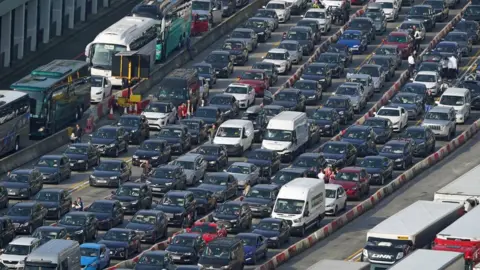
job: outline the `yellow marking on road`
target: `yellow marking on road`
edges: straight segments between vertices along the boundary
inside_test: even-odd
[[[360,254],[363,250],[363,248],[362,248],[358,250],[351,255],[346,258],[345,261],[349,261],[356,256],[358,256],[358,254]]]

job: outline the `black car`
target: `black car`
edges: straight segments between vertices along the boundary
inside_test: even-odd
[[[69,237],[69,233],[65,227],[55,226],[42,226],[38,228],[37,228],[32,235],[33,238],[36,238],[40,240],[40,245],[42,245],[51,240],[58,239],[66,239]]]
[[[213,196],[217,199],[218,202],[226,202],[230,198],[232,198],[236,196],[238,188],[238,182],[233,176],[228,173],[224,172],[216,172],[214,173],[207,173],[202,181],[202,184],[200,184],[199,188],[206,189],[210,190],[214,192]]]
[[[321,40],[321,27],[322,27],[318,21],[319,20],[314,19],[304,18],[297,22],[296,26],[299,26],[310,27],[312,31],[314,39],[313,37],[313,39],[315,44],[320,42]]]
[[[188,131],[191,136],[191,140],[193,144],[197,144],[198,145],[200,144],[208,138],[207,129],[208,125],[207,124],[203,119],[197,118],[190,118],[186,119],[180,120],[180,124],[186,126],[188,129]]]
[[[422,71],[429,71],[438,72],[441,76],[442,74],[442,67],[440,62],[421,62],[416,66],[414,71],[414,75]]]
[[[264,104],[263,108],[268,121],[277,115],[286,110],[285,107],[278,105],[266,105]]]
[[[251,212],[254,217],[269,217],[271,214],[278,194],[281,186],[274,184],[259,184],[254,186],[253,186],[243,198],[243,202],[245,202],[249,204]]]
[[[232,232],[236,232],[249,231],[252,227],[252,221],[253,215],[248,203],[240,201],[229,201],[224,203],[217,208],[213,214],[213,219],[216,223],[225,227],[227,231]]]
[[[208,103],[211,106],[217,107],[222,112],[224,120],[228,119],[233,118],[239,114],[239,106],[234,96],[227,94],[219,94],[211,97]]]
[[[197,213],[202,214],[207,214],[215,209],[217,205],[217,201],[215,197],[213,196],[214,192],[214,191],[209,190],[195,187],[191,187],[186,190],[189,191],[193,193],[196,201],[197,211]]]
[[[385,81],[389,81],[394,78],[397,66],[392,57],[388,56],[378,55],[374,55],[368,60],[366,64],[369,64],[380,65],[382,69],[385,73]]]
[[[175,226],[187,227],[192,226],[197,218],[197,210],[195,198],[193,192],[187,191],[170,191],[165,194],[160,203],[154,206],[154,209],[162,211],[166,215],[168,223]]]
[[[43,176],[43,183],[60,184],[64,180],[68,180],[71,176],[71,171],[68,157],[64,155],[44,155],[38,160],[34,166],[34,168],[41,172]]]
[[[308,169],[307,173],[307,177],[313,178],[317,178],[317,176],[321,170],[327,167],[327,162],[321,153],[303,153],[295,159],[292,163],[291,168],[304,168]]]
[[[140,144],[144,140],[148,139],[150,136],[150,130],[148,122],[146,116],[142,115],[127,114],[121,116],[118,121],[117,126],[121,126],[128,132],[129,136],[129,142],[133,144]]]
[[[155,210],[138,210],[129,222],[126,227],[127,229],[131,229],[136,231],[140,236],[141,242],[157,243],[157,240],[165,238],[168,236],[168,219],[165,213],[161,211]]]
[[[346,129],[346,131],[342,134],[341,141],[350,143],[354,145],[357,150],[357,156],[363,157],[369,155],[376,155],[378,152],[376,148],[375,139],[376,135],[372,127],[359,125],[353,125]]]
[[[283,89],[277,93],[274,97],[274,101],[273,101],[272,105],[277,105],[282,106],[288,110],[294,111],[305,112],[306,108],[306,99],[304,95],[302,94],[300,90],[291,88],[286,88],[288,89]]]
[[[413,140],[414,143],[413,148],[413,156],[420,157],[426,157],[435,152],[435,148],[436,140],[435,135],[432,130],[428,127],[424,126],[411,126],[407,127],[405,131],[399,135],[399,138],[407,140]]]
[[[292,87],[292,88],[300,90],[303,95],[304,95],[306,99],[306,103],[312,105],[316,105],[317,101],[321,100],[323,96],[323,89],[322,85],[318,81],[312,80],[297,80]]]
[[[290,227],[286,221],[281,219],[271,218],[263,218],[258,224],[254,225],[254,229],[252,232],[263,236],[267,239],[269,247],[275,248],[279,248],[283,243],[288,243],[290,238]]]
[[[103,199],[99,200],[96,200],[89,206],[83,210],[94,214],[97,219],[97,228],[101,230],[108,230],[112,228],[122,224],[124,220],[124,211],[121,206],[120,201],[116,200],[108,200]]]
[[[131,254],[137,254],[141,252],[141,245],[139,233],[138,235],[136,231],[130,229],[120,228],[112,228],[106,233],[98,243],[103,244],[110,249],[110,257],[113,258],[125,259],[126,260],[130,258]]]
[[[353,120],[354,114],[354,108],[351,102],[349,97],[345,96],[331,96],[325,103],[323,107],[324,108],[328,108],[335,109],[338,113],[343,124],[347,124],[349,120]]]
[[[228,159],[227,150],[225,146],[207,143],[200,146],[191,152],[201,154],[207,162],[207,170],[209,171],[218,172],[224,168],[228,165]]]
[[[34,200],[38,203],[42,204],[48,211],[45,218],[59,220],[63,214],[68,213],[71,209],[72,201],[71,196],[68,190],[58,188],[44,188],[35,195]]]
[[[249,53],[246,45],[245,42],[241,39],[230,38],[230,39],[225,40],[221,50],[229,52],[233,59],[233,63],[236,65],[241,65],[241,66],[245,65],[248,61],[249,57]]]
[[[147,175],[142,174],[141,179],[147,183],[151,187],[153,196],[162,196],[166,193],[172,190],[184,190],[186,187],[186,175],[183,168],[179,165],[175,165],[167,164],[158,167],[154,169]]]
[[[393,162],[389,158],[381,156],[367,156],[359,162],[358,161],[358,166],[366,169],[367,173],[371,175],[369,183],[374,184],[384,185],[386,179],[392,179],[393,175]]]
[[[96,131],[90,135],[90,143],[94,145],[99,152],[103,155],[108,156],[118,157],[121,151],[128,152],[128,143],[130,136],[124,127],[112,126],[102,126]]]
[[[476,21],[476,22],[480,21],[480,12],[479,14],[480,9],[480,5],[476,4],[477,5],[470,5],[466,7],[465,12],[464,11],[462,18],[468,21]]]
[[[207,269],[226,269],[239,270],[243,269],[246,255],[245,255],[243,247],[243,243],[241,240],[230,237],[221,237],[223,238],[218,238],[208,243],[198,263]]]
[[[225,51],[222,51],[216,50],[214,51],[213,51],[206,57],[205,62],[212,65],[214,69],[217,76],[218,77],[228,78],[233,72],[234,70],[234,65],[232,57],[231,57],[229,52]]]
[[[206,129],[210,128],[213,125],[219,126],[222,123],[229,117],[229,114],[224,114],[220,108],[216,106],[202,106],[204,107],[200,107],[195,111],[192,119],[197,119],[203,121],[206,126]],[[191,119],[186,119],[189,120]]]
[[[464,57],[468,57],[469,55],[472,51],[473,37],[469,36],[467,32],[454,31],[449,33],[442,40],[442,41],[446,41],[455,42],[458,44],[459,48],[461,51],[461,55]]]
[[[407,83],[400,89],[400,93],[413,93],[419,95],[423,101],[423,103],[424,105],[427,99],[428,92],[425,84],[421,83],[409,83],[411,82]]]
[[[321,152],[329,165],[341,168],[342,167],[354,165],[356,161],[357,157],[357,150],[353,144],[347,142],[333,141],[329,141],[324,144],[320,150],[320,154]]]
[[[217,77],[214,69],[212,65],[204,62],[203,62],[192,65],[194,66],[192,67],[195,68],[199,76],[200,77],[205,78],[205,79],[211,86],[216,84],[217,80]]]
[[[260,176],[269,177],[273,176],[276,172],[280,169],[281,159],[280,155],[275,151],[270,150],[266,149],[256,149],[249,152],[246,157],[247,158],[246,162],[251,163],[255,165],[260,168],[261,174]]]
[[[254,128],[254,141],[260,143],[263,141],[263,134],[265,131],[268,124],[268,122],[263,106],[257,105],[253,105],[255,106],[248,107],[246,111],[242,114],[242,119],[252,121]]]
[[[269,18],[274,20],[274,30],[276,30],[278,28],[279,24],[279,19],[277,14],[275,10],[273,9],[258,9],[254,16],[252,17],[265,18]]]
[[[119,187],[116,191],[112,191],[112,199],[119,200],[122,207],[125,213],[134,213],[142,209],[150,209],[153,200],[151,188],[145,183],[132,183],[128,182],[130,183],[125,183]]]
[[[391,140],[385,144],[379,152],[379,155],[386,157],[392,160],[394,164],[394,168],[397,169],[404,170],[413,164],[413,154],[414,144],[413,140]]]
[[[319,108],[312,112],[309,112],[309,122],[315,124],[319,127],[319,131],[322,136],[333,136],[337,134],[340,130],[340,123],[341,119],[340,116],[336,110],[332,108],[327,108],[321,107],[323,108]]]
[[[312,29],[310,27],[300,26],[294,26],[289,29],[288,32],[284,33],[283,38],[285,40],[294,40],[299,42],[302,48],[303,56],[307,56],[311,55],[314,49],[314,37]]]
[[[267,75],[268,75],[269,79],[269,85],[272,86],[276,84],[278,80],[278,71],[276,67],[275,68],[275,64],[267,62],[257,62],[252,65],[252,69],[264,70]]]
[[[188,131],[187,127],[183,125],[169,125],[161,128],[159,132],[155,136],[156,139],[166,140],[170,146],[171,150],[171,154],[176,154],[181,155],[186,151],[190,150],[191,146],[191,136]]]
[[[433,10],[434,10],[435,16],[436,21],[438,21],[442,22],[447,20],[449,16],[449,9],[444,0],[428,0],[424,2],[423,3],[423,4],[432,6]]]
[[[280,187],[294,179],[297,178],[307,177],[308,169],[309,168],[292,168],[288,167],[280,170],[272,177],[271,182],[273,184],[280,186]]]
[[[426,5],[416,5],[412,7],[406,17],[406,20],[417,20],[422,21],[426,29],[426,31],[433,31],[436,25],[436,16],[434,10],[431,5],[424,4]],[[467,14],[467,12],[464,13]],[[467,10],[468,12],[468,7]]]
[[[1,216],[3,217],[0,217],[0,248],[3,248],[16,237],[16,231],[12,221],[9,217],[5,216]]]
[[[16,169],[11,172],[0,184],[7,189],[8,198],[28,199],[42,189],[43,185],[43,177],[39,170],[35,169]]]
[[[16,233],[21,234],[32,234],[35,229],[42,226],[47,213],[47,209],[41,204],[37,202],[33,201],[34,202],[21,202],[14,205],[9,208],[6,215],[11,219],[14,225]]]
[[[464,80],[460,82],[459,83],[457,87],[469,89],[471,94],[471,108],[474,109],[480,109],[480,81],[472,80]]]
[[[254,30],[258,37],[258,42],[266,42],[271,36],[271,30],[268,24],[268,22],[261,18],[249,18],[243,25],[244,28],[246,28]]]
[[[69,145],[63,154],[69,158],[70,168],[72,170],[78,170],[87,171],[91,167],[97,166],[99,164],[101,155],[98,151],[93,145],[86,143],[75,143],[70,145]]]
[[[115,187],[119,187],[123,183],[129,181],[132,174],[131,168],[126,161],[114,159],[103,159],[100,163],[94,170],[89,179],[89,184],[94,187],[98,186]]]
[[[376,39],[376,31],[374,23],[370,18],[362,17],[358,17],[350,21],[348,25],[348,30],[358,30],[362,32],[362,34],[366,34],[368,38],[368,42],[369,42]]]
[[[172,257],[167,251],[159,250],[148,250],[144,252],[143,251],[137,263],[135,263],[135,270],[153,270],[157,269],[174,270],[179,270],[180,268],[175,265],[173,261]],[[203,270],[203,267],[194,266],[198,268],[189,269],[190,266],[181,266],[184,267],[188,267],[188,270],[194,270],[198,269]]]
[[[371,127],[376,135],[375,138],[375,143],[380,144],[382,144],[390,140],[392,136],[393,132],[393,128],[392,123],[389,119],[377,117],[370,117],[365,120],[363,124],[364,126],[368,126]]]
[[[79,211],[72,211],[63,216],[58,222],[58,226],[65,227],[69,234],[71,239],[77,241],[81,244],[92,240],[96,240],[98,236],[98,228],[97,230],[98,222],[96,217],[94,213]]]
[[[472,39],[475,45],[478,41],[480,36],[480,28],[479,23],[471,20],[461,20],[456,24],[454,25],[454,29],[452,30],[456,31],[467,32],[468,34]]]
[[[336,78],[340,78],[344,73],[344,68],[345,68],[343,59],[342,58],[340,53],[336,53],[327,52],[320,54],[315,60],[316,63],[322,63],[326,64],[331,71],[332,72],[332,76]]]
[[[353,61],[353,57],[352,53],[349,49],[348,45],[339,43],[333,43],[329,45],[326,52],[337,53],[339,53],[343,62],[344,62],[344,67],[348,67],[346,66]]]
[[[325,92],[328,87],[332,85],[332,73],[327,64],[323,63],[311,63],[306,66],[303,73],[302,74],[301,79],[304,80],[313,80],[319,82],[322,86],[322,88]]]
[[[205,241],[202,238],[202,234],[196,233],[182,233],[174,236],[165,250],[172,255],[173,262],[180,264],[180,263],[187,264],[197,264],[200,257],[206,245]]]
[[[171,148],[169,144],[166,140],[158,139],[150,139],[143,141],[136,151],[134,153],[132,157],[132,166],[140,166],[144,163],[148,161],[149,165],[156,167],[166,163],[171,160]]]

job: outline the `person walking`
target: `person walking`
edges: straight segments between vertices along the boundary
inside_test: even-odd
[[[76,124],[75,128],[70,137],[71,143],[79,143],[81,142],[81,138],[83,131],[82,133],[82,129],[79,124]]]
[[[448,59],[448,65],[447,63],[448,69],[448,78],[453,80],[456,76],[456,72],[457,64],[456,58],[454,56],[450,56]]]
[[[421,39],[422,39],[420,31],[414,26],[413,30],[414,32],[414,49],[415,51],[419,51],[420,47]]]
[[[414,56],[416,52],[415,51],[411,53],[413,54],[410,54],[408,58],[408,62],[409,68],[410,76],[413,76],[413,74],[415,67],[415,58]]]
[[[189,35],[187,35],[185,43],[186,44],[186,48],[190,58],[190,60],[194,60],[191,46],[191,40]]]
[[[207,131],[209,131],[209,135],[210,143],[213,143],[214,138],[216,131],[216,126],[214,123],[209,130]]]
[[[332,168],[328,166],[327,167],[326,169],[325,167],[324,174],[324,182],[327,183],[328,183],[333,172],[332,173]]]
[[[142,173],[145,177],[145,179],[147,178],[151,170],[151,166],[148,160],[146,160],[140,164],[140,166],[142,169]]]
[[[324,169],[321,169],[317,176],[320,180],[325,181],[325,176]]]
[[[182,103],[178,108],[178,119],[181,120],[185,118],[186,118],[188,109],[187,108],[187,107],[185,103]]]
[[[425,105],[425,113],[426,113],[430,110],[433,105],[434,107],[435,101],[433,95],[433,94],[430,89],[427,89],[427,93]]]
[[[448,71],[448,59],[449,58],[445,57],[441,60],[441,69],[442,67],[441,73],[441,77],[443,78],[447,78],[447,80],[449,76]]]

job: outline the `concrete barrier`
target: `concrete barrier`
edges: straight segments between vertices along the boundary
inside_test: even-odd
[[[476,120],[468,129],[437,151],[405,171],[390,183],[377,191],[367,199],[312,234],[279,253],[269,260],[255,269],[258,270],[271,270],[276,268],[287,261],[291,258],[305,251],[318,242],[324,239],[364,213],[372,208],[386,197],[392,194],[406,183],[411,180],[422,172],[436,164],[458,148],[471,138],[480,128],[480,120]],[[369,117],[373,116],[373,113],[386,103],[402,86],[408,79],[408,73],[404,72],[394,84],[372,108],[363,116],[354,123],[361,124]],[[441,38],[445,36],[460,19],[465,9],[469,5],[467,4],[461,12],[435,36],[426,49],[421,53],[420,57],[433,48],[440,42]],[[332,137],[332,140],[340,140],[340,135]],[[316,149],[317,153],[320,150]]]

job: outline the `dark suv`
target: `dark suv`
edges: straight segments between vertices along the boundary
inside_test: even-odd
[[[106,126],[102,126],[97,131],[90,135],[90,141],[97,149],[102,155],[117,157],[121,151],[128,152],[128,141],[130,137],[129,133],[127,133],[124,127]]]
[[[135,144],[140,144],[144,140],[148,139],[150,135],[150,131],[147,119],[144,115],[133,115],[130,114],[126,115],[122,115],[118,121],[117,125],[123,127],[129,134],[129,142]]]
[[[163,80],[160,84],[158,94],[157,92],[157,97],[159,101],[167,101],[171,102],[174,106],[178,107],[180,104],[185,103],[185,105],[189,101],[194,110],[195,110],[201,99],[200,94],[200,87],[201,83],[199,80],[197,71],[194,69],[185,69],[176,69],[168,74]]]
[[[163,126],[160,130],[156,135],[156,139],[162,139],[167,141],[171,148],[171,154],[177,154],[181,155],[186,151],[190,150],[191,146],[191,136],[188,131],[187,127],[183,125],[171,125],[167,126]]]
[[[213,269],[223,269],[240,270],[244,269],[244,250],[242,241],[239,239],[231,237],[225,237],[223,238],[218,238],[208,243],[203,253],[200,258],[198,263],[202,265],[206,269],[212,268]]]
[[[168,224],[179,226],[192,226],[197,218],[196,203],[195,198],[193,192],[189,191],[171,191],[166,193],[160,204],[155,206],[155,210],[159,210],[164,212],[168,219]]]
[[[41,204],[37,202],[33,201],[34,202],[21,202],[14,205],[7,211],[7,216],[10,217],[14,225],[16,233],[23,233],[31,235],[34,231],[38,227],[42,226],[47,213],[47,209]]]
[[[50,218],[58,220],[62,217],[63,214],[67,213],[71,210],[72,200],[71,196],[68,190],[64,189],[56,188],[44,188],[38,192],[34,198],[35,201],[43,205],[48,211],[45,218]]]

